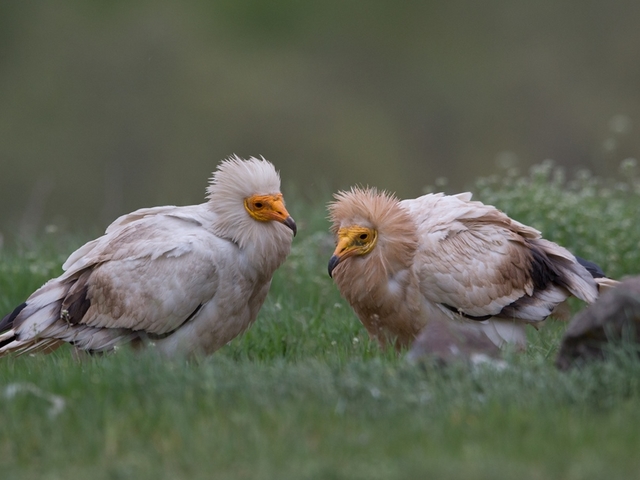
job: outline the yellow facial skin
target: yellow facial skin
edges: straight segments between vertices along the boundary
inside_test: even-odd
[[[371,228],[359,226],[350,226],[348,227],[343,227],[338,230],[338,240],[336,248],[329,262],[329,275],[332,276],[333,269],[341,262],[345,259],[355,255],[364,255],[370,252],[375,246],[377,239],[377,231]]]
[[[244,204],[245,208],[251,217],[258,221],[264,222],[275,221],[282,223],[291,229],[295,237],[297,231],[297,227],[294,220],[289,214],[285,207],[282,194],[278,194],[262,195],[252,195],[244,200]]]

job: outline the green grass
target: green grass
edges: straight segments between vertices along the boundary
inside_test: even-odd
[[[322,205],[302,205],[288,200],[301,228],[290,258],[275,277],[271,292],[254,328],[210,357],[191,362],[158,358],[152,350],[135,354],[124,347],[115,354],[75,361],[67,348],[53,354],[0,359],[0,468],[2,479],[165,479],[188,478],[273,479],[355,479],[430,478],[457,479],[638,478],[640,465],[640,360],[624,350],[614,351],[611,360],[566,373],[556,371],[552,364],[564,324],[551,322],[539,332],[530,330],[531,346],[525,354],[510,354],[506,370],[420,367],[408,365],[402,357],[373,345],[325,272],[332,248]],[[597,261],[616,276],[640,271],[638,256],[640,197],[630,177],[627,189],[615,190],[611,197],[598,197],[598,189],[611,188],[598,178],[596,187],[554,181],[553,168],[547,167],[544,179],[538,170],[528,176],[481,180],[475,189],[481,199],[493,202],[521,221],[532,224],[567,247]],[[0,309],[8,311],[46,280],[58,273],[65,256],[85,239],[48,235],[29,248],[13,246],[0,251]],[[52,412],[51,394],[65,401],[60,413]],[[592,196],[586,194],[585,188],[596,188]]]

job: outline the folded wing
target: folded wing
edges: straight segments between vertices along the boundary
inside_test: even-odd
[[[173,331],[198,313],[202,306],[213,299],[218,287],[220,268],[233,268],[229,258],[234,249],[232,244],[215,236],[204,228],[197,216],[212,214],[198,211],[198,207],[162,207],[158,209],[145,209],[144,215],[135,212],[114,222],[103,236],[86,244],[71,255],[64,266],[66,273],[50,281],[31,295],[25,305],[12,321],[14,328],[1,336],[0,341],[5,340],[5,344],[0,350],[42,349],[65,340],[87,350],[103,350],[112,348],[119,341],[143,334],[147,336],[163,336]]]
[[[591,275],[569,251],[552,242],[542,239],[538,231],[511,219],[494,207],[471,201],[469,193],[453,196],[429,195],[401,202],[411,213],[417,225],[420,243],[414,264],[420,280],[420,289],[425,298],[465,317],[481,321],[493,317],[530,322],[543,321],[557,305],[571,294],[591,304],[598,296],[597,286]]]

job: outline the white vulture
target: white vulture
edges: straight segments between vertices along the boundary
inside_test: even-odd
[[[141,209],[116,219],[101,237],[87,243],[71,254],[63,266],[64,273],[46,283],[0,322],[0,355],[53,350],[65,341],[88,352],[107,352],[122,343],[153,344],[162,354],[209,354],[221,347],[248,328],[255,320],[268,292],[273,274],[289,254],[296,225],[286,209],[280,189],[280,178],[273,165],[264,159],[245,160],[234,155],[217,166],[207,190],[208,202],[191,206],[165,206]]]
[[[465,322],[484,332],[498,347],[507,342],[522,348],[526,346],[525,325],[542,322],[556,306],[572,295],[588,303],[597,300],[599,283],[607,286],[615,281],[606,278],[595,264],[577,258],[563,247],[542,238],[539,231],[515,221],[494,207],[471,199],[470,192],[456,195],[432,194],[401,201],[391,194],[371,188],[353,188],[349,191],[338,192],[328,208],[333,231],[337,238],[337,245],[328,265],[330,275],[371,336],[384,345],[391,342],[398,348],[409,345],[430,319]]]

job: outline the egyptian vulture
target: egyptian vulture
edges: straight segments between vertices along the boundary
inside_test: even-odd
[[[209,354],[221,347],[248,328],[255,320],[268,292],[273,274],[289,254],[296,224],[287,211],[280,189],[280,178],[273,165],[264,159],[245,160],[234,155],[217,166],[207,190],[208,202],[191,206],[165,206],[141,209],[116,219],[101,237],[89,242],[71,254],[63,266],[64,273],[46,283],[0,322],[0,355],[53,350],[65,341],[88,352],[107,352],[126,341],[137,345],[152,344],[163,354]]]
[[[595,264],[578,259],[563,247],[542,238],[539,231],[515,221],[494,207],[471,199],[470,192],[456,195],[432,194],[400,201],[394,195],[371,188],[354,188],[337,193],[328,208],[337,244],[328,266],[329,273],[371,336],[382,344],[393,343],[398,348],[409,345],[430,319],[465,322],[484,332],[495,345],[502,346],[505,342],[526,347],[525,325],[541,323],[556,306],[572,295],[590,304],[598,297],[598,283],[615,282],[603,277]]]

